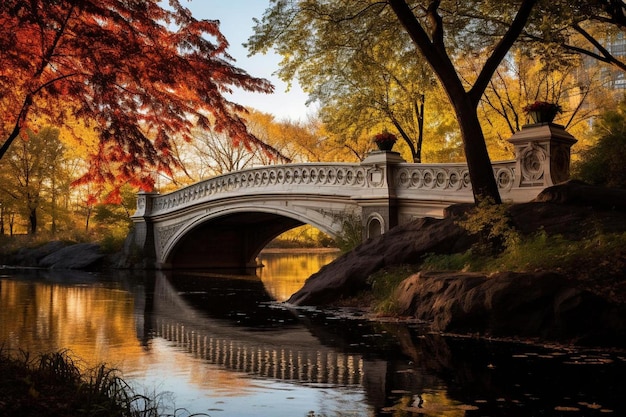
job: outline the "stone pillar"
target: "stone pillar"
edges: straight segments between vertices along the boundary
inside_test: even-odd
[[[131,217],[134,223],[135,231],[134,230],[135,240],[135,245],[139,248],[144,259],[144,266],[154,265],[156,261],[156,252],[154,236],[154,225],[150,219],[150,215],[152,211],[153,202],[153,198],[160,194],[156,192],[139,192],[137,196],[136,211]]]
[[[514,188],[537,187],[545,188],[566,181],[569,177],[571,146],[578,141],[571,135],[565,131],[563,126],[551,123],[538,123],[523,126],[521,131],[514,134],[508,141],[515,146],[516,163]]]
[[[362,161],[361,166],[366,169],[367,193],[358,198],[361,212],[364,240],[381,235],[398,224],[398,210],[397,206],[395,184],[393,180],[396,164],[407,162],[397,152],[387,151],[373,151]]]

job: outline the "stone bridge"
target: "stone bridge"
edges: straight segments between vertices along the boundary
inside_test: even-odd
[[[372,152],[360,163],[309,163],[266,166],[238,171],[207,179],[167,194],[139,193],[137,203],[137,209],[132,218],[135,224],[135,242],[156,268],[235,268],[240,270],[256,267],[256,257],[266,244],[285,231],[304,224],[309,224],[334,237],[341,235],[346,222],[360,221],[364,239],[378,236],[393,227],[420,217],[441,217],[445,208],[453,204],[474,201],[466,164],[423,164],[407,163],[396,152]],[[545,188],[569,178],[570,147],[577,141],[557,124],[535,124],[526,126],[509,139],[515,149],[516,159],[493,163],[493,170],[503,202],[528,202]]]

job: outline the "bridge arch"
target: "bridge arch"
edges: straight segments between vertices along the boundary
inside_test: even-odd
[[[173,268],[204,268],[246,270],[257,266],[256,259],[261,250],[272,240],[281,234],[296,227],[308,224],[335,238],[341,233],[341,226],[339,222],[320,216],[302,214],[292,208],[274,207],[261,207],[255,208],[241,206],[220,210],[197,216],[179,227],[164,245],[160,257],[163,261],[160,267]]]

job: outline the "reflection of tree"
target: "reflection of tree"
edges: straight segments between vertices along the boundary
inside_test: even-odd
[[[118,364],[123,357],[125,366],[129,366],[143,353],[137,342],[135,324],[132,319],[135,315],[133,299],[128,292],[100,285],[91,286],[95,275],[76,271],[51,273],[42,271],[30,274],[23,280],[3,280],[0,295],[0,340],[7,349],[22,348],[32,352],[58,349],[68,349],[74,357],[83,361],[90,367],[103,362]]]

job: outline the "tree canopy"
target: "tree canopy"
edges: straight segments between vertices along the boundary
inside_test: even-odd
[[[526,0],[503,3],[499,1],[463,2],[440,0],[415,1],[397,0],[366,2],[357,0],[295,1],[273,0],[262,21],[258,22],[249,44],[253,53],[273,46],[284,56],[285,76],[296,76],[300,69],[312,65],[309,60],[316,61],[326,47],[336,53],[342,50],[345,36],[353,35],[361,38],[364,45],[375,45],[389,37],[402,40],[388,44],[398,52],[393,59],[397,61],[401,54],[420,54],[430,65],[452,105],[459,124],[475,199],[491,198],[498,203],[500,199],[481,127],[477,115],[478,104],[492,76],[526,25],[537,0]],[[484,55],[485,60],[474,80],[467,80],[461,76],[455,61],[467,53]],[[335,32],[337,40],[331,43],[322,41],[320,34]],[[371,71],[382,73],[378,67],[371,65]]]
[[[193,127],[211,127],[217,131],[227,133],[235,144],[261,148],[270,153],[277,152],[247,131],[243,118],[244,108],[224,97],[235,88],[271,94],[273,87],[267,80],[254,77],[236,66],[227,51],[228,43],[220,31],[218,21],[198,20],[176,0],[170,0],[166,8],[157,0],[136,1],[120,0],[69,0],[43,1],[4,0],[0,4],[0,107],[2,114],[0,159],[13,141],[29,127],[36,131],[38,125],[62,126],[67,119],[77,120],[96,130],[98,138],[97,150],[90,156],[90,168],[80,181],[112,182],[120,185],[129,182],[144,189],[150,189],[154,183],[153,171],[170,172],[178,163],[170,150],[175,136],[191,141]]]
[[[422,94],[432,91],[427,74],[421,76],[424,60],[428,63],[451,106],[459,126],[474,193],[476,200],[486,197],[500,201],[485,142],[485,135],[478,117],[479,106],[484,102],[487,89],[495,87],[494,75],[508,76],[501,62],[510,55],[517,41],[531,41],[525,47],[529,55],[544,62],[569,61],[566,45],[576,45],[574,36],[583,37],[592,47],[599,46],[579,28],[591,28],[608,24],[619,27],[623,21],[623,2],[610,0],[594,2],[555,0],[519,0],[504,2],[497,0],[459,2],[450,0],[397,0],[375,1],[351,0],[272,0],[262,19],[256,22],[255,31],[248,44],[252,53],[262,52],[272,47],[284,57],[280,75],[287,80],[298,77],[302,86],[315,79],[317,87],[309,87],[315,98],[322,100],[322,116],[326,108],[328,120],[335,121],[342,117],[341,111],[332,112],[334,102],[343,104],[349,96],[358,97],[352,107],[362,117],[355,122],[365,125],[387,109],[387,118],[402,136],[409,131],[393,111],[424,117],[406,107]],[[393,89],[404,109],[392,101],[383,102],[376,113],[371,111],[377,104],[377,99]],[[501,103],[487,102],[495,111],[502,111]],[[553,65],[545,74],[555,73]],[[370,86],[369,97],[362,93]],[[520,125],[514,120],[513,128]],[[396,94],[403,89],[402,96]]]

